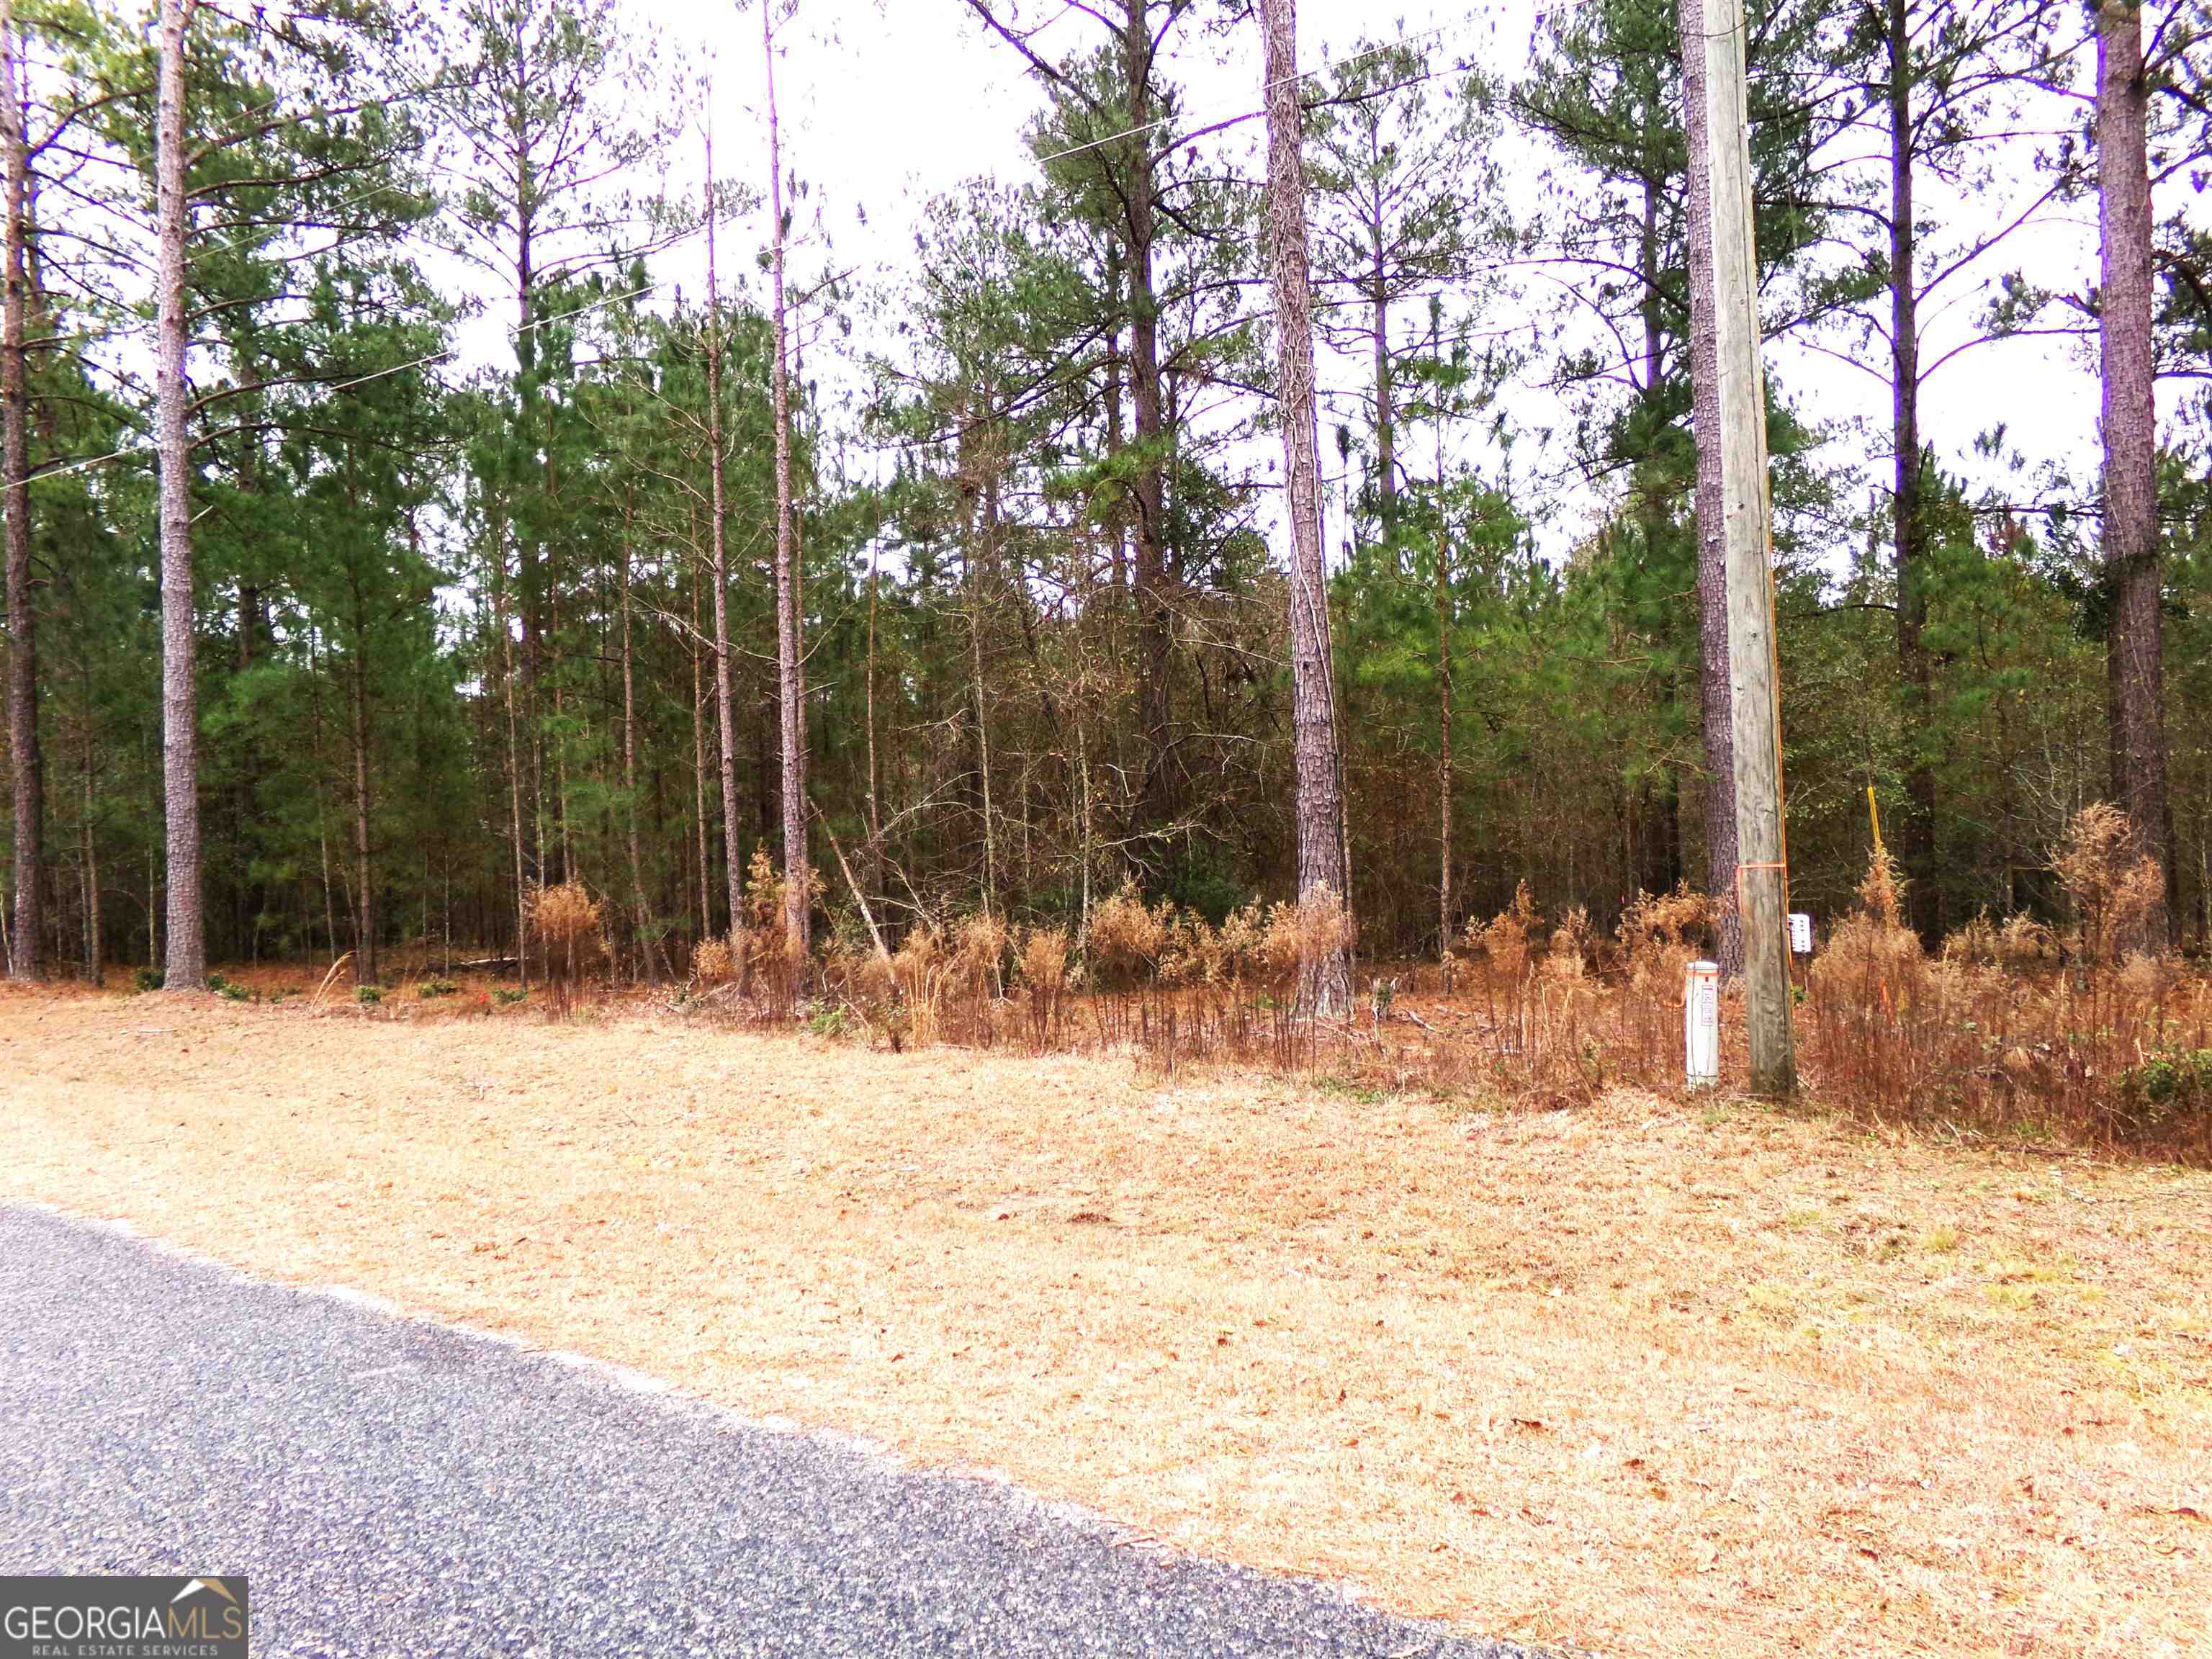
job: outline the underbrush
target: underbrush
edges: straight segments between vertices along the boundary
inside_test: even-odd
[[[1953,933],[1934,957],[1901,922],[1903,883],[1879,850],[1860,889],[1861,907],[1839,926],[1814,965],[1798,1032],[1801,1060],[1817,1097],[1874,1119],[2106,1146],[2135,1146],[2202,1161],[2212,1153],[2212,1101],[2196,1082],[2212,1021],[2212,981],[2154,945],[2154,921],[2160,884],[2154,865],[2141,855],[2124,814],[2094,805],[2077,817],[2055,865],[2078,919],[2063,935],[2027,917],[1977,918]]]
[[[1608,937],[1578,908],[1547,920],[1524,884],[1504,912],[1470,924],[1443,962],[1368,965],[1348,1013],[1322,1018],[1299,1007],[1300,963],[1350,935],[1336,901],[1235,910],[1220,924],[1126,887],[1094,908],[1085,938],[1054,927],[1018,927],[988,913],[911,929],[895,951],[847,938],[817,960],[810,999],[765,925],[703,951],[694,981],[669,1005],[693,1017],[771,1028],[803,1019],[817,1036],[899,1049],[936,1045],[1133,1057],[1152,1076],[1221,1065],[1295,1074],[1361,1097],[1407,1091],[1574,1107],[1615,1086],[1681,1091],[1683,975],[1711,946],[1721,917],[1711,899],[1690,889],[1638,896]],[[1796,1030],[1802,1092],[1813,1104],[1869,1122],[1994,1139],[2134,1151],[2212,1162],[2212,981],[2148,945],[2156,883],[2122,814],[2099,805],[2078,818],[2055,865],[2078,920],[2061,933],[2027,917],[1973,919],[1931,954],[1902,921],[1902,883],[1885,852],[1875,852],[1856,909],[1836,924],[1820,954],[1797,970]],[[1747,1075],[1738,989],[1723,994],[1723,1083]],[[763,922],[778,915],[781,890],[765,867],[753,872]]]
[[[280,987],[270,969],[223,991],[259,1001],[295,991],[310,1010],[381,1020],[533,1016],[600,1020],[629,1007],[899,1051],[938,1046],[1127,1058],[1162,1079],[1210,1066],[1256,1069],[1305,1079],[1362,1100],[1407,1091],[1554,1108],[1583,1105],[1612,1087],[1682,1091],[1684,976],[1689,963],[1711,952],[1723,916],[1709,897],[1687,888],[1637,897],[1607,935],[1578,908],[1547,918],[1524,884],[1504,911],[1470,922],[1443,960],[1364,964],[1348,1011],[1317,1016],[1300,1003],[1304,965],[1352,938],[1337,900],[1238,908],[1219,923],[1127,886],[1094,906],[1085,933],[982,912],[910,926],[894,946],[854,922],[810,961],[794,962],[783,948],[781,881],[764,853],[753,860],[740,927],[694,951],[690,980],[672,990],[616,988],[598,903],[580,888],[548,890],[532,908],[544,974],[528,992],[494,977],[422,969],[357,999],[336,984],[344,958],[321,981]],[[2008,1142],[2122,1150],[2212,1163],[2212,978],[2152,945],[2159,884],[2123,814],[2098,805],[2081,814],[2053,863],[2070,903],[2063,929],[2025,916],[1973,918],[1931,952],[1903,922],[1902,881],[1877,849],[1853,911],[1836,922],[1811,964],[1797,963],[1795,1027],[1802,1091],[1810,1104],[1865,1121]],[[1723,992],[1722,1085],[1747,1076],[1739,988]]]

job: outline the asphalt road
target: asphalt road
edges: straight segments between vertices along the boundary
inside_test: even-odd
[[[262,1656],[1396,1656],[1400,1659],[1533,1659],[1522,1650],[1373,1614],[1325,1588],[1138,1547],[1128,1535],[993,1482],[917,1474],[835,1439],[781,1431],[495,1340],[390,1316],[330,1296],[260,1285],[38,1210],[0,1207],[0,1573],[246,1573],[251,1583],[253,1652]]]

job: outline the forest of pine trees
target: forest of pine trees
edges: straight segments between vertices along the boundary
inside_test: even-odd
[[[1726,887],[1735,867],[1723,635],[1697,448],[1691,162],[1675,0],[1584,0],[1541,11],[1531,37],[1389,27],[1324,59],[1281,0],[936,0],[946,46],[1023,79],[1042,115],[1010,111],[995,173],[927,203],[902,264],[857,269],[830,242],[806,143],[774,76],[834,21],[864,52],[871,9],[820,0],[729,8],[720,50],[767,84],[757,125],[711,127],[694,68],[615,0],[352,0],[296,10],[181,0],[0,0],[8,678],[5,954],[18,978],[153,970],[188,988],[215,963],[351,957],[364,983],[398,950],[512,957],[534,892],[575,881],[600,900],[616,973],[665,978],[739,915],[757,851],[778,870],[794,949],[978,911],[1073,929],[1126,882],[1217,919],[1245,902],[1346,886],[1362,956],[1420,955],[1517,890],[1608,924],[1640,890]],[[2164,866],[2172,938],[2212,933],[2212,4],[2004,0],[1763,0],[1747,33],[1792,890],[1800,908],[1840,911],[1868,866],[1869,790],[1923,934],[2063,902],[2051,862],[2081,807],[2115,800]],[[2039,340],[2054,399],[2100,396],[2095,442],[2064,464],[2018,459],[2007,433],[2023,382],[1988,366]],[[1251,65],[1243,105],[1194,101],[1185,76],[1226,45]],[[1881,419],[1838,417],[1826,387],[1876,390]],[[2081,226],[2086,265],[2038,230]]]

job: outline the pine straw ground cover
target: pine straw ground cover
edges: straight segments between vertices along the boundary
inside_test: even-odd
[[[1939,1146],[1726,1103],[1686,1104],[1618,1091],[1578,1111],[1482,1111],[1219,1074],[1158,1086],[1094,1058],[888,1053],[629,1017],[583,1025],[317,1018],[295,1007],[0,992],[0,1193],[117,1218],[271,1278],[358,1285],[416,1310],[604,1356],[737,1407],[872,1435],[922,1465],[998,1468],[1038,1493],[1087,1503],[1167,1544],[1354,1582],[1394,1608],[1621,1654],[2202,1654],[2212,1626],[2212,1174]]]

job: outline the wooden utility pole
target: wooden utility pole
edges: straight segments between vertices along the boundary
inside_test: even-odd
[[[1715,347],[1711,368],[1718,397],[1700,401],[1717,419],[1698,424],[1698,446],[1718,450],[1723,532],[1738,860],[1735,880],[1741,921],[1752,1087],[1767,1094],[1789,1093],[1796,1085],[1788,948],[1786,842],[1783,821],[1778,673],[1770,555],[1768,477],[1747,121],[1744,21],[1741,0],[1703,0],[1701,39],[1695,43],[1705,69],[1702,107],[1710,171],[1709,270]]]

